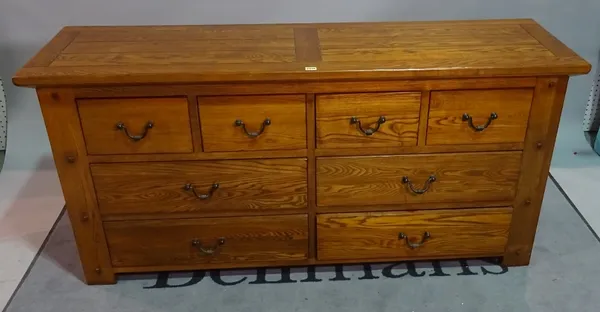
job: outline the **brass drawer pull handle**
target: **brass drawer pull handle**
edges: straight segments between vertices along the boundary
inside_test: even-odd
[[[477,132],[480,132],[486,129],[492,122],[494,120],[498,118],[498,115],[494,112],[492,112],[488,120],[484,125],[480,125],[476,126],[473,123],[472,118],[468,113],[464,113],[462,117],[463,122],[464,121],[468,121],[468,125]]]
[[[423,194],[428,191],[432,183],[436,181],[436,179],[435,175],[431,175],[427,180],[424,185],[425,186],[421,189],[415,189],[412,183],[407,176],[403,176],[402,178],[402,182],[403,184],[407,184],[409,188],[413,193],[418,194]]]
[[[385,116],[380,116],[377,122],[376,128],[372,128],[364,129],[362,127],[361,121],[356,117],[354,116],[350,118],[350,124],[356,124],[357,129],[364,134],[368,136],[372,135],[379,130],[381,125],[386,122],[386,120]]]
[[[193,239],[191,243],[191,245],[197,249],[201,252],[207,255],[212,255],[216,253],[218,251],[219,247],[225,244],[225,239],[226,238],[220,237],[214,247],[203,247],[201,241],[198,239]]]
[[[255,132],[249,132],[247,131],[245,123],[241,120],[239,119],[235,121],[234,125],[237,127],[242,127],[243,130],[247,136],[251,138],[255,138],[261,135],[265,130],[267,126],[271,125],[271,121],[270,118],[266,118],[261,125],[259,131]]]
[[[124,132],[131,140],[136,142],[142,140],[148,133],[149,129],[152,129],[154,125],[153,121],[148,121],[144,128],[143,134],[139,135],[131,135],[123,122],[118,122],[116,125],[116,129]]]
[[[194,187],[191,183],[189,183],[184,186],[185,191],[191,191],[198,199],[205,200],[211,198],[214,192],[219,188],[219,184],[217,183],[213,183],[208,193],[209,194],[198,194]]]
[[[404,239],[409,248],[414,249],[419,247],[423,245],[431,236],[429,232],[425,231],[422,236],[421,241],[417,243],[412,243],[407,235],[401,232],[399,233],[398,238],[399,240]]]

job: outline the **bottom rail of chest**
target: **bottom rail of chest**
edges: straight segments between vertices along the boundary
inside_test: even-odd
[[[460,259],[487,257],[500,257],[504,254],[508,238],[512,207],[484,208],[394,212],[337,213],[317,215],[313,221],[305,214],[278,216],[201,218],[198,219],[115,221],[105,222],[104,227],[114,272],[119,273],[256,267],[293,266],[343,263],[356,263],[413,260]],[[315,240],[315,258],[309,257],[309,240]],[[314,234],[309,231],[309,222],[316,222]]]

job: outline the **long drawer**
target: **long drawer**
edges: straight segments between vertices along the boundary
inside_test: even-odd
[[[511,218],[512,208],[488,208],[484,209],[442,210],[433,211],[380,213],[354,213],[322,214],[317,216],[317,254],[319,260],[354,259],[405,259],[490,256],[503,254],[507,240]]]
[[[514,198],[521,165],[521,152],[490,152],[488,153],[457,153],[422,155],[355,157],[330,157],[317,159],[317,205],[322,206],[369,205],[392,204],[476,201],[482,202],[491,201],[508,201]]]
[[[244,213],[250,211],[281,210],[306,208],[307,202],[307,168],[306,159],[281,159],[261,160],[202,161],[102,164],[91,164],[91,171],[97,195],[100,213],[105,217],[110,216],[117,218],[135,214],[150,214],[154,213],[165,214],[214,212]]]
[[[231,264],[251,262],[260,262],[307,259],[308,249],[308,228],[306,215],[289,215],[285,216],[216,218],[144,221],[119,221],[105,222],[104,227],[113,266],[140,266],[179,265],[213,263],[227,263]]]

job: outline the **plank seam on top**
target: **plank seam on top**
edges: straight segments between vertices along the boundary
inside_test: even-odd
[[[322,62],[322,55],[320,45],[320,40],[318,34],[317,28],[294,28],[294,33],[295,51],[296,61],[301,62]]]

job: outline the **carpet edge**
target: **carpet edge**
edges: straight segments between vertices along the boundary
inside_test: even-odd
[[[9,298],[6,304],[1,311],[3,312],[7,312],[9,307],[17,293],[20,289],[25,281],[28,277],[33,267],[38,260],[42,252],[45,248],[51,236],[54,232],[58,224],[63,217],[66,211],[66,205],[64,205],[60,212],[39,248],[24,274],[17,285],[17,286]]]

